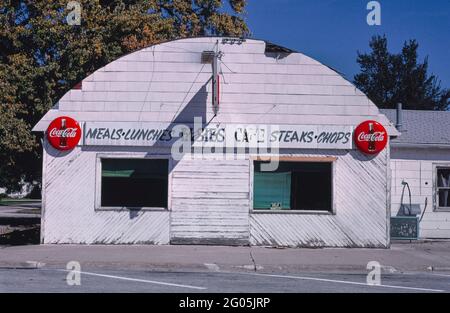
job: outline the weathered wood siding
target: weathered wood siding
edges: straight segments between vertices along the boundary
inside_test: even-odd
[[[175,165],[173,172],[171,224],[171,243],[177,244],[184,243],[242,245],[249,244],[249,164],[247,160],[195,159],[191,160],[183,159]]]
[[[389,243],[388,226],[387,220],[388,214],[388,196],[387,165],[389,161],[389,153],[387,149],[375,157],[368,157],[355,150],[337,154],[330,151],[296,151],[287,156],[304,156],[319,157],[336,156],[334,175],[333,192],[335,214],[298,214],[266,213],[253,213],[250,218],[251,234],[251,245],[258,245],[308,247],[387,247]]]
[[[95,211],[96,169],[96,159],[98,153],[126,153],[117,149],[113,152],[106,148],[77,148],[68,153],[60,152],[45,144],[44,177],[43,186],[42,243],[111,244],[169,244],[169,212],[135,211]],[[128,148],[126,154],[145,157],[149,152],[140,151],[132,152]]]
[[[428,204],[422,221],[420,225],[420,237],[425,238],[450,238],[450,212],[442,212],[435,211],[434,203],[433,180],[433,164],[441,164],[450,165],[450,152],[446,149],[435,149],[431,148],[425,149],[392,148],[391,168],[392,172],[392,215],[396,216],[400,208],[402,190],[403,188],[402,181],[407,181],[411,189],[412,196],[411,203],[420,205],[422,211],[425,206],[425,199],[427,198]],[[406,188],[403,203],[409,204],[409,195]]]

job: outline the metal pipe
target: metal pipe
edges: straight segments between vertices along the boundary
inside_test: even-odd
[[[403,116],[402,103],[398,103],[397,105],[396,114],[396,126],[397,130],[401,132],[403,129]]]
[[[217,47],[212,61],[212,91],[213,111],[214,115],[217,115],[219,108],[219,74],[218,76],[219,70],[219,53]]]

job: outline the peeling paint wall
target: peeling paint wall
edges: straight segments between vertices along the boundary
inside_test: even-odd
[[[248,245],[249,241],[249,160],[225,160],[211,158],[207,159],[182,160],[174,167],[172,189],[171,236],[171,243],[180,244],[186,243],[201,244]]]

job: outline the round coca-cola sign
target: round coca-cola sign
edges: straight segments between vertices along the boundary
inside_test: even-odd
[[[388,135],[386,130],[383,125],[376,121],[370,120],[364,122],[357,126],[354,132],[354,140],[357,148],[364,153],[369,154],[375,154],[379,153],[386,147],[388,139]]]
[[[78,143],[81,137],[81,129],[77,121],[70,117],[65,116],[61,116],[52,121],[48,127],[47,132],[47,138],[50,144],[55,148],[62,151],[69,150],[73,149]]]

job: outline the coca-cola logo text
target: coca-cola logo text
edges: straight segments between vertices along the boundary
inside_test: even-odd
[[[68,128],[63,130],[61,129],[54,128],[50,130],[49,135],[52,138],[75,138],[77,135],[78,128]]]
[[[376,142],[381,142],[385,140],[385,133],[383,132],[374,132],[373,134],[362,132],[358,135],[358,140],[360,141],[371,142],[369,141]]]

